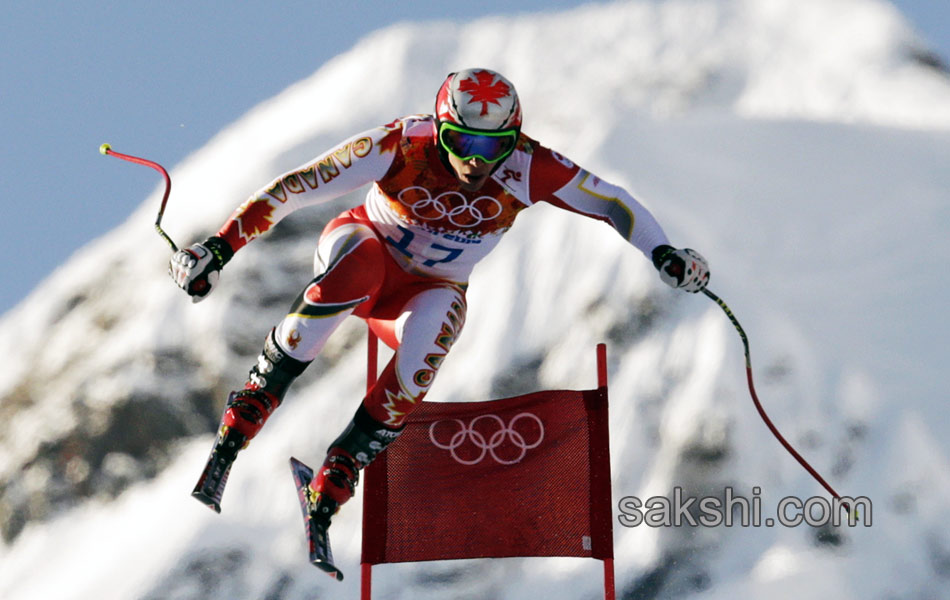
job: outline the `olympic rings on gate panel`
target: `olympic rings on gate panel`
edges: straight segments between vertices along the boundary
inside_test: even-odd
[[[517,463],[524,459],[528,450],[538,447],[544,439],[545,430],[542,420],[532,413],[523,412],[514,416],[507,425],[500,416],[492,414],[480,415],[471,420],[467,425],[461,419],[449,419],[433,422],[429,429],[429,438],[437,448],[449,451],[453,459],[464,465],[473,465],[479,463],[489,454],[498,464],[509,465]],[[529,419],[534,421],[539,428],[538,437],[529,443],[522,434],[516,430],[515,425],[521,419]],[[497,455],[496,450],[507,440],[521,451],[515,459],[505,459]],[[437,439],[436,428],[443,423],[455,423],[458,428],[445,443]],[[476,423],[486,419],[496,422],[499,428],[486,439],[485,435],[475,429]],[[456,450],[464,445],[469,441],[475,448],[481,451],[474,460],[460,457]]]
[[[489,196],[481,196],[471,200],[458,191],[446,191],[433,198],[430,191],[426,187],[416,186],[410,186],[400,191],[396,199],[410,209],[413,215],[424,221],[434,221],[447,218],[452,225],[461,228],[474,227],[501,216],[504,210],[502,203],[496,198]]]

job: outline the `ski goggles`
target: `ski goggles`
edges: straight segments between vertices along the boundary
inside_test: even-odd
[[[497,131],[472,130],[452,123],[443,121],[439,124],[438,135],[439,142],[444,149],[460,160],[466,161],[476,157],[487,163],[495,163],[509,156],[515,149],[518,137],[518,129],[512,129]]]

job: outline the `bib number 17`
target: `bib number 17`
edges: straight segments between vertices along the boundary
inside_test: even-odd
[[[411,252],[409,248],[415,237],[415,233],[398,224],[397,226],[402,236],[398,241],[390,236],[386,236],[386,241],[409,259],[416,260],[417,256]],[[450,248],[437,243],[432,243],[427,247],[439,253],[446,253],[440,258],[428,258],[422,262],[422,265],[429,267],[438,264],[451,262],[460,256],[464,249],[460,248]],[[426,252],[426,256],[431,256],[432,252]]]

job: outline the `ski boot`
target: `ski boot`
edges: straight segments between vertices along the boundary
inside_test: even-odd
[[[309,467],[295,458],[291,458],[290,463],[304,520],[306,537],[308,541],[309,557],[310,563],[322,570],[338,581],[342,581],[344,576],[341,570],[335,565],[328,533],[331,518],[339,509],[340,504],[327,494],[321,494],[313,490],[310,483],[314,478],[314,473]]]
[[[247,446],[250,440],[257,432],[252,430],[245,424],[252,423],[262,425],[267,418],[261,415],[269,414],[277,405],[276,399],[261,391],[245,389],[230,394],[221,426],[205,468],[191,495],[220,514],[221,510],[220,503],[230,470],[238,452]]]
[[[343,434],[334,441],[322,466],[317,474],[295,458],[291,458],[291,465],[304,518],[309,547],[310,563],[342,582],[343,574],[334,563],[328,533],[331,520],[341,506],[353,496],[359,481],[359,471],[367,465],[401,433],[402,429],[390,429],[375,421],[361,405],[353,419]]]
[[[285,354],[276,343],[275,334],[273,329],[266,339],[264,349],[256,364],[251,370],[244,389],[230,394],[215,443],[205,468],[191,495],[220,514],[221,500],[231,467],[238,454],[257,434],[270,416],[280,404],[289,386],[303,371],[309,363],[299,361]]]

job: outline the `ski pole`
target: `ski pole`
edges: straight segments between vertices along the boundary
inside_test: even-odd
[[[109,155],[134,163],[150,167],[160,172],[164,179],[165,185],[164,192],[160,208],[155,223],[155,227],[160,236],[169,244],[173,251],[177,252],[179,248],[175,243],[161,227],[161,223],[171,188],[171,182],[170,177],[164,167],[154,161],[114,151],[108,143],[105,143],[100,146],[100,153],[104,155]]]
[[[754,388],[749,341],[747,335],[732,311],[725,302],[710,290],[704,288],[703,293],[712,300],[722,309],[737,331],[742,341],[744,349],[748,387],[754,404],[763,421],[774,436],[791,455],[798,461],[801,466],[813,476],[834,498],[838,499],[850,514],[852,510],[848,503],[842,500],[838,493],[795,449],[782,435],[766,413],[760,401]]]

